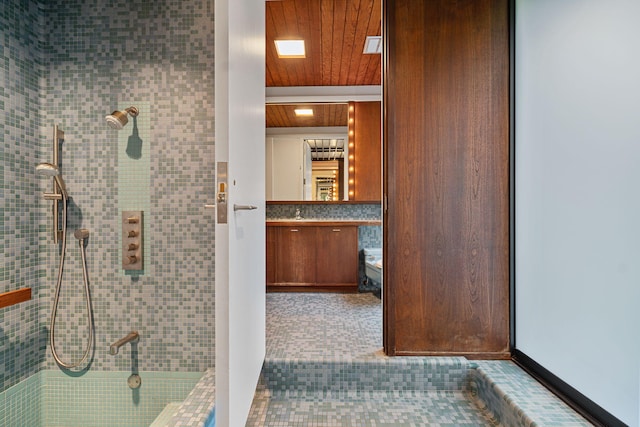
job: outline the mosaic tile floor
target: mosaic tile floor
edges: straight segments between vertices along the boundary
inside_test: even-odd
[[[382,309],[381,300],[369,293],[356,294],[302,293],[268,293],[267,297],[266,320],[267,327],[266,336],[266,359],[334,360],[359,360],[379,357],[382,353]]]
[[[571,427],[591,425],[561,401],[510,361],[470,361],[461,357],[386,357],[382,352],[382,309],[380,300],[371,294],[321,294],[267,293],[267,345],[265,362],[246,426],[251,427],[322,427],[355,426],[359,427],[424,426],[476,426]]]
[[[254,400],[247,426],[285,427],[310,426],[322,427],[351,426],[490,426],[497,425],[488,415],[477,408],[465,392],[467,361],[462,358],[387,358],[382,352],[382,320],[380,300],[371,294],[316,294],[272,293],[267,295],[267,345],[265,366]]]

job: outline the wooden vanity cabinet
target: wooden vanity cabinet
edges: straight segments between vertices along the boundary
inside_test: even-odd
[[[288,291],[331,291],[348,292],[357,290],[358,272],[358,226],[316,226],[302,225],[300,226],[267,226],[267,285],[269,290]]]

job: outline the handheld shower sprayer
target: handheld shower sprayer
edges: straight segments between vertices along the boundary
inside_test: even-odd
[[[108,125],[112,128],[117,130],[121,130],[128,122],[128,115],[133,117],[137,117],[139,110],[135,107],[131,106],[123,111],[114,111],[109,115],[105,116]]]
[[[66,187],[65,183],[61,176],[59,168],[53,164],[45,162],[39,163],[36,167],[36,172],[41,175],[53,177],[60,190],[62,194],[65,199],[67,198],[67,194]]]
[[[45,199],[54,201],[54,208],[57,208],[58,201],[62,201],[62,230],[57,230],[57,222],[54,222],[54,232],[61,242],[60,259],[54,298],[50,321],[49,336],[49,343],[53,357],[57,364],[66,369],[73,369],[83,364],[88,358],[93,347],[93,315],[91,307],[91,299],[89,291],[89,283],[85,252],[85,241],[89,236],[89,231],[86,229],[79,229],[75,231],[74,236],[78,239],[81,252],[87,314],[87,322],[88,336],[87,343],[82,358],[76,362],[64,362],[57,353],[55,346],[56,317],[62,283],[66,251],[67,233],[67,210],[68,195],[65,182],[62,178],[59,167],[52,163],[43,162],[36,165],[36,173],[40,175],[52,177],[55,181],[54,192],[44,194]],[[57,219],[57,210],[54,210],[54,214]],[[56,238],[55,243],[59,242]]]

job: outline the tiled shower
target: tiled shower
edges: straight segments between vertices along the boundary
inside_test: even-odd
[[[213,0],[108,1],[104,0],[7,0],[0,3],[0,134],[0,187],[2,191],[2,255],[0,259],[0,293],[26,287],[32,288],[32,300],[0,310],[0,393],[44,370],[57,370],[48,348],[48,324],[57,271],[58,247],[51,240],[51,203],[41,196],[51,188],[51,180],[36,176],[35,164],[51,160],[54,123],[66,133],[60,152],[61,171],[69,191],[69,235],[63,283],[56,328],[56,345],[64,359],[79,359],[84,348],[86,322],[79,247],[72,235],[76,228],[88,228],[87,260],[95,321],[95,351],[90,371],[129,371],[134,363],[140,371],[201,372],[213,365],[214,347],[214,232],[212,212],[204,208],[214,194],[214,149]],[[145,238],[145,270],[126,273],[122,270],[120,224],[122,210],[144,210]],[[127,350],[115,357],[108,354],[108,345],[135,329],[141,337],[135,362]],[[142,113],[119,132],[108,127],[104,119],[107,114],[134,104]],[[137,142],[137,153],[129,150]]]

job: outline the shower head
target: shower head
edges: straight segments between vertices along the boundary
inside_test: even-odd
[[[128,122],[127,112],[124,113],[119,111],[114,111],[111,115],[107,115],[105,118],[109,126],[114,129],[119,130],[123,128]]]
[[[42,162],[44,163],[39,163],[36,167],[36,172],[39,174],[47,176],[57,176],[61,173],[60,172],[58,167],[50,163]]]
[[[128,108],[123,111],[114,111],[109,115],[105,116],[108,125],[112,128],[117,130],[121,130],[128,122],[128,114],[135,118],[139,112],[137,108],[132,106]]]
[[[85,229],[77,229],[74,233],[75,238],[79,240],[87,239],[89,236],[89,230]]]
[[[60,188],[61,192],[66,199],[67,196],[66,185],[60,174],[60,170],[55,164],[45,162],[39,163],[36,167],[36,173],[46,176],[53,177],[59,188]]]

